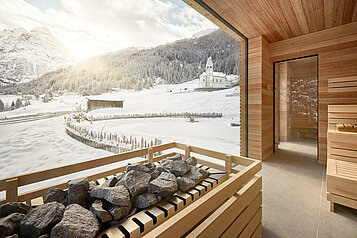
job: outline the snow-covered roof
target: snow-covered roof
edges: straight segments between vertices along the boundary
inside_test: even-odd
[[[216,77],[224,77],[227,75],[221,72],[213,72],[213,76]],[[206,76],[206,72],[204,72],[200,75],[202,76]]]
[[[109,96],[104,96],[104,98],[102,94],[101,96],[95,96],[87,97],[88,100],[95,101],[124,101],[123,99],[115,98],[113,98]]]

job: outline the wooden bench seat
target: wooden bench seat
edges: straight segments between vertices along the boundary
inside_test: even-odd
[[[327,200],[330,201],[330,210],[334,212],[334,203],[336,203],[356,209],[357,209],[357,132],[338,131],[336,124],[343,123],[343,124],[356,122],[357,118],[357,105],[334,105],[329,107],[328,123],[329,129],[327,135],[327,145],[328,149],[326,178],[327,186]]]
[[[331,211],[334,211],[334,203],[337,203],[357,209],[357,163],[353,162],[332,159],[328,159],[327,164],[327,198],[331,203]]]

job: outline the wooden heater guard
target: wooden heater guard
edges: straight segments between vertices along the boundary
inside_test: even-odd
[[[66,189],[66,181],[61,183],[18,194],[18,188],[24,186],[106,165],[144,156],[138,163],[157,162],[167,157],[180,153],[174,150],[184,150],[183,156],[186,160],[190,155],[195,156],[199,164],[225,172],[226,180],[178,213],[157,226],[150,232],[138,236],[153,237],[167,237],[171,236],[180,237],[184,236],[191,237],[261,237],[262,229],[262,191],[262,177],[256,174],[261,170],[261,162],[253,159],[219,152],[175,142],[132,151],[55,168],[11,177],[0,180],[0,191],[6,191],[6,198],[0,201],[0,205],[9,202],[24,202],[33,206],[42,204],[48,190],[53,187]],[[126,170],[126,165],[86,176],[89,181],[95,181],[100,184],[110,177]],[[207,160],[206,157],[224,161],[224,165]],[[171,150],[165,154],[154,156],[157,152],[162,152],[166,150]]]

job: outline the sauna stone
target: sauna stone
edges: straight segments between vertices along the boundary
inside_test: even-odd
[[[148,168],[150,173],[151,173],[156,169],[156,165],[153,163],[143,163],[145,164],[142,164]]]
[[[118,185],[123,185],[128,189],[130,194],[133,198],[140,194],[144,193],[147,189],[150,181],[151,179],[151,174],[134,170],[130,170],[132,171],[127,172],[123,177],[118,183]]]
[[[187,173],[190,169],[190,167],[185,161],[181,160],[176,160],[172,161],[170,160],[166,160],[162,162],[161,166],[167,169],[173,174],[177,177],[180,177]]]
[[[186,178],[193,180],[195,184],[196,184],[200,183],[203,179],[203,175],[199,172],[199,168],[195,167],[196,166],[191,166],[191,167],[190,171],[183,176],[181,177]]]
[[[58,202],[64,204],[66,207],[67,203],[67,191],[63,191],[62,189],[56,188],[50,188],[46,195],[46,197],[44,203],[55,202],[53,201]]]
[[[87,178],[80,178],[78,179],[74,179],[67,182],[68,192],[68,203],[70,204],[74,204],[74,203],[78,204],[82,206],[85,206],[86,200],[88,199],[89,183]]]
[[[93,213],[90,211],[77,204],[72,204],[67,206],[63,215],[62,219],[52,230],[51,234],[51,238],[75,237],[78,238],[94,238],[98,232],[100,228],[99,222]]]
[[[103,184],[99,185],[99,187],[114,187],[118,181],[118,178],[117,177],[113,177],[109,179],[104,182]]]
[[[131,204],[127,205],[129,206],[124,206],[124,207],[111,204],[107,209],[107,210],[110,214],[112,216],[113,220],[118,220],[125,217],[129,212],[131,208]]]
[[[17,202],[10,202],[5,204],[4,204],[0,206],[0,218],[3,217],[5,217],[13,213],[21,213],[26,215],[31,208],[31,207],[25,204]]]
[[[158,202],[157,195],[150,193],[144,193],[146,194],[138,195],[136,198],[136,207],[140,209],[143,209],[153,205],[157,203]]]
[[[39,206],[35,208],[31,209],[21,222],[20,225],[20,237],[31,238],[33,237],[36,238],[41,235],[50,233],[54,225],[61,221],[63,214],[65,210],[65,206],[63,204],[56,202],[51,202]]]
[[[104,223],[105,222],[112,220],[112,216],[107,211],[103,209],[103,204],[101,200],[100,199],[96,199],[92,204],[90,207],[90,211],[92,211],[100,220],[100,221]]]
[[[182,160],[182,156],[178,154],[177,154],[173,156],[171,156],[166,158],[166,160],[177,161],[178,161]]]
[[[0,237],[4,237],[9,236],[14,233],[17,232],[18,232],[19,225],[22,220],[25,216],[24,214],[20,213],[13,213],[5,217],[0,218]]]
[[[176,192],[178,187],[177,182],[176,176],[170,173],[163,172],[159,177],[153,180],[149,183],[148,192],[151,193],[156,193],[164,197],[174,193],[175,192]]]
[[[114,204],[120,206],[126,206],[130,204],[130,196],[128,191],[124,186],[120,185],[119,186],[113,187],[97,187],[93,189],[90,193],[90,196],[96,198],[103,199],[107,201],[112,204]]]
[[[196,158],[195,157],[191,157],[187,159],[186,162],[187,164],[192,166],[196,166],[197,162]]]
[[[196,185],[194,181],[188,178],[184,177],[185,178],[181,177],[178,177],[177,180],[178,188],[183,192],[185,192],[192,188]]]
[[[202,174],[203,178],[205,178],[209,177],[210,173],[210,172],[204,169],[200,169],[202,168],[198,169],[198,172]]]
[[[131,164],[127,165],[126,172],[128,172],[133,170],[141,172],[149,173],[150,171],[150,169],[146,166],[140,163],[136,163],[138,164]]]
[[[157,166],[155,170],[151,173],[151,180],[155,179],[160,176],[161,173],[164,172],[170,173],[171,172],[167,169],[161,166]]]

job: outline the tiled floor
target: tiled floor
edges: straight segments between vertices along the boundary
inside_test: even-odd
[[[306,238],[313,237],[319,237],[323,238],[332,237],[344,238],[346,237],[357,238],[357,210],[338,205],[335,208],[335,213],[329,212],[329,203],[326,199],[326,181],[325,174],[326,168],[317,164],[316,155],[316,141],[308,140],[291,143],[280,143],[279,147],[279,151],[267,159],[263,164],[263,169],[261,173],[263,176],[263,237],[302,237]]]

